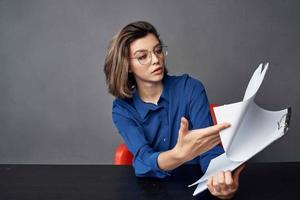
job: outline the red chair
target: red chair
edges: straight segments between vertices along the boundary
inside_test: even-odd
[[[128,149],[124,143],[121,143],[116,149],[114,157],[114,165],[131,165],[132,163],[133,156],[131,152]],[[213,120],[213,123],[216,124],[216,119],[215,114],[213,110],[213,108],[219,106],[218,104],[210,104],[209,106],[211,115]]]
[[[128,150],[127,146],[123,143],[121,144],[117,147],[117,148],[115,152],[114,159],[114,165],[131,165],[132,163],[133,156],[131,152]]]

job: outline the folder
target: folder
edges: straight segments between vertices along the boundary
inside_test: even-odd
[[[225,105],[214,108],[217,123],[227,122],[231,124],[230,128],[225,129],[220,132],[220,136],[222,143],[225,152],[217,157],[212,159],[204,175],[197,181],[188,187],[198,185],[193,194],[194,196],[207,189],[207,182],[208,178],[216,174],[220,171],[234,170],[275,141],[280,138],[288,132],[289,125],[291,117],[291,107],[278,111],[269,111],[264,109],[257,105],[254,101],[256,94],[262,83],[265,75],[268,69],[269,63],[265,64],[260,64],[252,76],[248,84],[243,100],[239,102]]]

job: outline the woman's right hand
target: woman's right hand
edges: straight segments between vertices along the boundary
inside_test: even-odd
[[[192,130],[188,130],[189,124],[188,125],[188,120],[186,118],[182,117],[179,131],[177,143],[173,149],[173,150],[176,154],[181,161],[182,159],[185,163],[186,162],[191,160],[212,148],[221,142],[219,134],[220,131],[229,127],[231,125],[227,123],[223,123],[212,126],[205,128]]]

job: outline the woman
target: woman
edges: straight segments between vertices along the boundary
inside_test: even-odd
[[[169,175],[170,171],[185,163],[199,163],[204,173],[211,159],[225,152],[218,144],[220,143],[219,131],[231,126],[225,123],[212,126],[212,121],[209,110],[209,103],[202,83],[186,74],[181,76],[169,76],[165,67],[166,46],[164,46],[155,28],[147,22],[139,21],[127,25],[112,39],[106,56],[104,70],[109,92],[117,98],[113,101],[112,115],[114,123],[129,149],[134,156],[133,163],[136,176],[164,178]],[[208,180],[208,187],[210,192],[217,197],[225,199],[232,198],[238,187],[238,178],[242,168],[238,168],[233,175],[229,172],[221,172]]]

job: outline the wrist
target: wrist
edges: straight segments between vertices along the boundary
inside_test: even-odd
[[[185,162],[185,157],[182,152],[183,151],[180,151],[177,147],[176,145],[175,147],[170,150],[171,156],[172,154],[173,159],[180,163],[185,163],[186,161]]]

